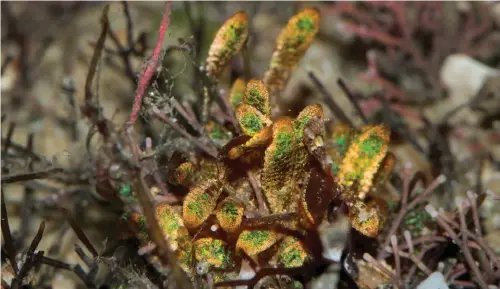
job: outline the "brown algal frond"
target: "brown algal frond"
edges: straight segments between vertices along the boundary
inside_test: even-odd
[[[209,49],[207,60],[207,74],[212,77],[218,78],[227,65],[231,59],[233,57],[242,49],[246,41],[248,34],[248,18],[246,12],[238,12],[226,21],[219,29]]]
[[[244,133],[248,135],[253,136],[265,127],[271,124],[271,121],[266,117],[258,110],[254,107],[244,103],[242,103],[237,107],[236,112],[236,117]]]
[[[281,32],[277,39],[275,48],[271,60],[270,66],[264,76],[264,81],[269,88],[283,88],[286,81],[291,70],[295,68],[309,47],[319,29],[320,17],[319,11],[309,8],[302,11],[291,18],[286,26]]]
[[[222,190],[222,187],[219,181],[212,179],[203,181],[192,189],[185,198],[183,205],[183,217],[185,224],[188,228],[198,228],[210,215],[214,210],[216,206],[216,202]]]
[[[278,241],[279,237],[279,234],[273,231],[265,230],[244,230],[239,236],[236,244],[236,248],[244,251],[248,256],[254,256],[266,250]]]
[[[273,126],[273,139],[271,145],[266,149],[264,160],[264,167],[262,172],[261,181],[264,194],[269,204],[270,209],[272,213],[277,213],[294,212],[297,208],[298,193],[297,178],[304,174],[304,169],[308,154],[304,147],[300,147],[294,131],[293,120],[289,118],[277,120]]]
[[[216,212],[216,217],[222,229],[228,232],[233,232],[237,230],[240,226],[242,221],[245,208],[244,204],[233,197],[228,197],[221,202],[218,206]]]
[[[271,113],[269,94],[265,85],[262,80],[256,79],[251,79],[248,83],[246,87],[245,93],[243,99],[243,103],[250,105],[254,107],[258,110],[265,116],[269,118]]]
[[[209,238],[203,238],[196,240],[193,244],[194,248],[194,252],[195,258],[198,263],[206,263],[209,267],[219,269],[227,269],[233,266],[233,261],[231,252],[229,248],[228,244],[221,240],[208,237]]]
[[[388,148],[390,133],[388,128],[381,125],[364,127],[358,137],[353,140],[344,158],[339,171],[338,178],[339,184],[348,190],[352,188],[355,183],[358,187],[350,193],[353,198],[358,198],[363,199],[372,187],[376,173],[386,155]]]
[[[308,253],[305,249],[303,244],[297,239],[290,236],[286,236],[283,240],[280,245],[280,247],[277,254],[279,263],[286,268],[301,267],[305,263],[308,258]]]

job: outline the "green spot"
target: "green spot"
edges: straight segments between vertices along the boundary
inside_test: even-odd
[[[166,228],[163,228],[168,232],[166,233],[171,234],[180,227],[180,225],[176,217],[170,214],[164,214],[166,215],[162,216],[161,217],[166,225]]]
[[[228,202],[229,203],[225,203],[223,207],[222,212],[224,215],[225,216],[230,219],[231,222],[235,222],[238,216],[238,210],[236,205]]]
[[[298,141],[302,141],[303,133],[304,129],[306,125],[309,121],[311,119],[307,116],[305,116],[300,119],[297,119],[294,123],[295,126],[294,129]]]
[[[281,254],[280,257],[280,262],[286,267],[294,267],[301,266],[303,262],[303,259],[302,259],[300,250],[296,249],[297,248],[293,248],[288,251]]]
[[[241,122],[242,126],[251,132],[255,134],[263,128],[263,125],[260,119],[256,115],[252,114],[247,114],[242,117]]]
[[[305,17],[307,18],[303,18],[299,19],[296,23],[296,27],[302,32],[304,32],[308,33],[314,30],[315,28],[315,26],[312,20],[312,19]]]
[[[262,99],[262,97],[259,90],[255,87],[253,88],[251,88],[248,94],[247,99],[247,103],[250,105],[254,106],[259,105]]]
[[[381,138],[375,135],[368,138],[361,143],[361,151],[367,155],[369,157],[373,157],[377,155],[380,151],[383,143]]]
[[[208,202],[210,198],[208,194],[202,193],[204,194],[200,194],[196,199],[197,201],[202,202]]]
[[[131,190],[131,185],[127,184],[122,186],[119,192],[121,196],[125,197],[130,196]]]
[[[197,254],[201,257],[202,261],[210,261],[210,259],[218,260],[210,265],[221,264],[216,267],[223,269],[229,267],[231,264],[231,256],[230,251],[226,249],[224,243],[220,240],[214,240],[209,243],[204,243],[196,247]]]
[[[269,231],[257,230],[256,231],[244,232],[241,237],[243,242],[248,242],[252,244],[252,246],[259,246],[265,242],[269,239]]]
[[[193,201],[194,202],[190,202],[187,207],[189,211],[189,212],[198,218],[202,218],[204,212],[203,207],[199,202]]]
[[[403,227],[411,233],[413,237],[418,237],[421,235],[422,231],[426,226],[426,225],[431,223],[432,222],[432,218],[426,211],[421,208],[419,208],[408,212],[403,221]]]
[[[293,134],[286,132],[279,132],[276,137],[277,138],[276,145],[276,151],[274,155],[274,159],[277,161],[281,160],[281,159],[287,155],[292,152],[293,148],[294,138]]]
[[[235,46],[239,41],[240,37],[242,34],[242,33],[246,27],[245,25],[238,25],[240,26],[231,25],[227,31],[228,42],[227,43],[228,46]]]

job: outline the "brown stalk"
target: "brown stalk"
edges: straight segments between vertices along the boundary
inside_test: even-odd
[[[107,121],[102,114],[102,110],[93,99],[92,86],[96,72],[98,63],[101,57],[104,47],[104,43],[109,30],[109,21],[107,16],[109,9],[109,5],[106,5],[103,10],[101,17],[102,30],[97,42],[91,61],[85,84],[85,102],[82,108],[82,113],[91,120],[93,124],[97,127],[101,135],[107,140],[109,137],[109,129]]]
[[[475,232],[478,236],[482,236],[482,232],[481,227],[479,215],[477,208],[477,194],[475,194],[471,191],[467,191],[467,197],[470,204],[474,223],[475,231]],[[493,275],[487,258],[486,257],[485,252],[481,251],[480,250],[477,254],[483,271],[486,272],[486,276],[488,276],[488,277]]]
[[[402,204],[397,216],[393,222],[386,238],[383,243],[381,247],[382,249],[378,251],[377,259],[381,260],[384,254],[384,249],[389,245],[390,241],[390,236],[395,235],[397,231],[407,212],[408,212],[430,195],[438,186],[445,182],[446,178],[442,175],[440,175],[420,194],[416,197],[409,203]],[[407,191],[409,195],[410,190]],[[406,200],[406,196],[403,200]]]
[[[8,128],[6,137],[3,141],[2,144],[3,142],[2,154],[6,155],[5,154],[8,150],[11,144],[12,136],[15,129],[15,123],[10,123]]]
[[[4,184],[8,184],[12,183],[25,181],[37,179],[46,178],[52,175],[63,171],[63,169],[61,168],[50,168],[50,169],[39,171],[24,173],[14,174],[10,174],[2,177],[1,183]]]
[[[166,239],[156,217],[155,208],[156,206],[154,200],[144,179],[143,173],[141,170],[139,160],[140,157],[132,137],[132,126],[127,125],[125,131],[136,162],[135,173],[133,181],[136,192],[137,198],[141,207],[147,222],[149,235],[152,241],[157,247],[158,257],[164,265],[168,264],[172,267],[173,273],[178,282],[179,288],[188,289],[192,288],[191,284],[177,262],[176,261],[176,257]]]
[[[248,179],[253,189],[258,204],[259,212],[262,216],[268,215],[269,214],[269,210],[267,207],[266,202],[263,196],[260,186],[258,185],[258,181],[256,177],[252,171],[247,171],[247,173]]]
[[[337,78],[337,83],[344,92],[348,98],[355,108],[362,120],[363,120],[364,124],[368,124],[369,123],[367,118],[363,112],[356,97],[341,78]]]
[[[383,272],[391,278],[393,284],[394,284],[397,288],[399,284],[398,280],[398,277],[383,265],[369,254],[368,253],[364,253],[363,255],[363,259],[377,268],[381,271]]]
[[[333,96],[328,91],[317,77],[312,71],[309,71],[308,74],[309,78],[313,81],[314,84],[319,90],[322,95],[325,102],[339,120],[341,122],[347,124],[351,127],[356,127],[344,112],[344,111],[334,100]]]
[[[457,202],[460,222],[460,226],[462,234],[462,238],[461,247],[465,258],[473,274],[476,278],[478,284],[481,289],[488,289],[488,286],[474,260],[467,244],[468,242],[467,236],[464,232],[466,231],[466,223],[462,205],[463,205],[463,202]]]
[[[400,286],[402,286],[401,281],[401,262],[399,254],[398,241],[396,236],[394,235],[393,234],[390,238],[392,247],[395,264],[396,270],[396,275],[397,279],[396,280],[398,284],[398,288]]]
[[[192,143],[198,148],[203,151],[210,156],[216,159],[218,155],[216,149],[211,147],[208,147],[202,143],[186,131],[176,123],[174,122],[164,114],[160,112],[158,108],[154,107],[152,109],[153,116],[159,120],[169,125]]]
[[[19,272],[12,282],[11,288],[14,289],[21,288],[23,280],[26,276],[29,271],[36,265],[36,261],[43,256],[43,252],[34,253],[36,249],[42,238],[45,227],[45,221],[42,221],[40,225],[37,233],[33,239],[26,253],[26,258]]]
[[[5,248],[8,256],[7,256],[14,271],[15,275],[17,275],[19,270],[16,261],[16,252],[13,241],[10,229],[8,218],[8,214],[6,208],[4,193],[2,187],[1,194],[1,228],[2,234],[5,244]]]
[[[66,217],[71,227],[79,239],[92,254],[94,257],[98,257],[99,255],[97,251],[85,234],[81,228],[77,223],[75,219],[71,216],[71,214],[68,210],[64,209],[62,209],[62,210]]]

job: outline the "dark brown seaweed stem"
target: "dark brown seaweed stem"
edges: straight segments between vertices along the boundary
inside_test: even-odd
[[[475,241],[488,256],[492,262],[496,264],[497,268],[500,268],[500,259],[495,252],[487,243],[482,236],[479,236],[471,232],[467,228],[461,233],[466,233],[467,237]],[[444,223],[444,225],[449,226],[451,230],[455,229],[462,230],[459,224],[445,214],[440,213],[437,215],[436,219]],[[427,207],[432,211],[433,208]]]
[[[474,225],[474,229],[475,233],[479,236],[482,236],[481,224],[480,221],[477,204],[477,194],[473,193],[472,191],[468,191],[467,193],[467,197],[471,208],[473,219]],[[477,252],[477,253],[482,269],[486,274],[486,276],[490,277],[493,276],[488,259],[487,258],[485,252],[481,251]]]
[[[337,83],[344,92],[348,98],[355,108],[362,120],[363,120],[364,124],[368,124],[369,123],[359,104],[358,98],[353,93],[346,84],[342,78],[337,78]]]
[[[178,282],[177,284],[179,288],[188,289],[192,288],[191,284],[185,274],[180,267],[175,256],[168,243],[156,218],[154,201],[151,195],[142,175],[142,172],[138,171],[135,177],[135,182],[134,186],[136,189],[138,199],[147,221],[149,234],[152,240],[157,246],[158,255],[163,264],[167,265],[168,264],[172,267],[173,273]]]
[[[33,188],[24,184],[24,190],[23,203],[21,211],[21,224],[18,232],[19,232],[17,240],[17,248],[24,248],[24,238],[27,234],[30,227],[29,223],[31,219],[33,203],[33,196],[34,192]],[[31,152],[33,149],[33,141],[34,135],[33,133],[29,133],[27,138],[27,142],[26,149]],[[28,172],[33,172],[33,164],[34,162],[30,159],[28,159],[28,167],[27,165]]]
[[[392,247],[395,264],[396,270],[396,275],[397,279],[396,280],[398,284],[398,287],[402,286],[401,281],[401,262],[399,254],[398,241],[396,236],[395,235],[391,235],[393,236],[390,236],[390,239]]]
[[[174,98],[170,99],[174,107],[186,120],[198,133],[203,134],[204,134],[204,130],[200,123],[198,122],[196,118],[191,116],[179,102]]]
[[[103,116],[102,107],[98,106],[97,102],[93,100],[92,86],[97,68],[97,65],[101,57],[104,46],[104,44],[109,28],[109,22],[107,14],[109,10],[109,5],[106,5],[103,10],[101,18],[102,29],[95,48],[91,61],[85,84],[85,102],[82,108],[82,112],[86,117],[90,119],[97,128],[106,141],[110,137],[108,122]]]
[[[236,133],[241,133],[240,125],[236,119],[234,111],[232,107],[226,94],[219,93],[218,95],[221,101],[224,105],[225,114],[227,115],[229,120],[233,126],[235,130]]]
[[[414,262],[413,266],[410,268],[406,276],[405,280],[405,284],[409,284],[411,282],[412,278],[417,271],[417,268],[420,268],[424,273],[425,271],[426,273],[425,268],[430,271],[425,265],[423,266],[419,266],[419,264],[426,253],[430,250],[438,246],[438,244],[434,244],[423,247],[418,255],[418,256],[413,255],[413,259],[414,258],[420,262],[418,263]]]
[[[258,183],[258,181],[256,177],[253,172],[249,171],[247,173],[248,179],[251,185],[255,195],[258,204],[259,212],[262,216],[268,215],[269,214],[269,210],[267,207],[266,202],[262,193],[261,188]]]
[[[17,275],[19,270],[16,261],[16,252],[13,241],[10,229],[8,218],[8,214],[6,208],[4,193],[2,187],[1,192],[1,228],[2,234],[5,244],[5,248],[8,256],[7,256],[14,271],[15,275]]]
[[[73,271],[71,265],[45,256],[43,256],[40,261],[43,265],[44,264],[57,268],[61,269]]]
[[[206,153],[210,156],[216,159],[218,155],[215,148],[208,147],[202,143],[186,131],[161,112],[160,112],[158,108],[154,107],[153,106],[152,111],[154,117],[170,126],[184,137],[190,141],[194,145],[198,148]]]
[[[1,183],[3,184],[7,184],[31,180],[45,178],[52,176],[52,175],[63,171],[63,168],[59,168],[55,167],[57,168],[52,168],[45,170],[32,172],[15,174],[11,174],[3,176],[2,177]]]
[[[5,155],[5,154],[9,149],[9,148],[11,145],[11,141],[15,127],[16,126],[15,123],[10,123],[8,128],[5,140],[2,140],[3,147],[2,150],[2,154]]]
[[[468,265],[476,279],[476,281],[481,289],[487,289],[489,288],[484,278],[476,264],[473,258],[470,250],[468,244],[467,246],[468,240],[468,236],[463,232],[467,231],[466,226],[465,216],[462,205],[463,205],[463,202],[457,202],[458,211],[459,215],[460,223],[460,227],[462,234],[462,241],[460,245],[462,249],[463,253]]]
[[[389,245],[391,236],[396,234],[397,231],[407,212],[412,209],[426,198],[440,185],[446,181],[446,177],[444,175],[440,175],[420,194],[413,199],[409,204],[401,204],[401,207],[395,219],[392,223],[388,234],[380,248],[377,257],[378,261],[383,258],[385,254],[385,248]]]
[[[356,127],[344,112],[344,110],[334,101],[333,97],[330,93],[324,86],[314,73],[311,71],[309,71],[308,74],[309,77],[317,88],[318,88],[320,92],[323,96],[323,98],[328,107],[331,109],[334,114],[339,120],[341,122],[347,124],[351,127]]]
[[[72,217],[70,212],[64,209],[62,209],[62,210],[66,217],[71,227],[79,239],[92,254],[94,257],[98,257],[99,255],[97,251],[85,234],[74,218]]]
[[[192,288],[191,284],[177,262],[175,261],[177,260],[166,239],[156,217],[155,209],[156,205],[148,187],[144,179],[144,174],[141,170],[140,163],[139,164],[140,154],[138,149],[133,139],[132,135],[133,127],[130,125],[125,125],[125,133],[130,147],[133,153],[134,159],[136,163],[133,169],[135,170],[134,181],[134,187],[136,191],[137,198],[141,207],[147,222],[149,235],[154,243],[157,247],[158,257],[164,265],[170,265],[172,268],[174,276],[178,283],[179,288],[188,289]]]
[[[33,152],[31,152],[28,150],[23,146],[17,143],[11,141],[10,144],[9,148],[16,151],[16,153],[19,153],[36,161],[42,161],[42,157]],[[6,138],[2,138],[2,143],[3,145],[6,141]]]
[[[123,46],[114,32],[110,26],[108,34],[115,45],[117,50],[117,51],[110,50],[105,48],[105,50],[109,53],[111,53],[117,55],[122,59],[126,77],[132,81],[135,82],[136,78],[136,76],[132,68],[130,57],[131,51],[132,53],[131,47],[126,48]],[[125,3],[124,6],[126,6]],[[128,30],[127,33],[129,33]],[[133,48],[133,43],[132,46]]]
[[[33,239],[26,253],[26,258],[19,272],[12,282],[11,287],[13,289],[21,288],[23,279],[25,278],[27,274],[36,264],[37,259],[43,256],[43,252],[39,252],[35,255],[35,251],[42,238],[45,227],[45,221],[42,221],[40,225],[37,233]]]
[[[127,1],[121,1],[123,8],[126,20],[127,26],[127,43],[130,48],[133,49],[135,48],[133,36],[133,31],[134,29],[132,20]]]

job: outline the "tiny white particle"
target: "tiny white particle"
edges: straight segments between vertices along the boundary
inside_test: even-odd
[[[426,207],[425,205],[425,210],[434,218],[436,218],[438,215],[438,213],[434,207],[430,204],[429,203]]]

